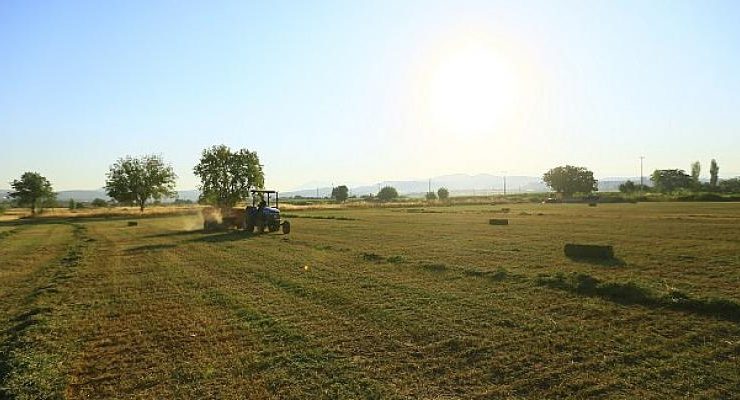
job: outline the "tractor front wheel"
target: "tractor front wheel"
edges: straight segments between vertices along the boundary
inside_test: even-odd
[[[289,234],[290,232],[290,225],[289,221],[285,221],[281,224],[282,226],[282,230],[283,234]]]

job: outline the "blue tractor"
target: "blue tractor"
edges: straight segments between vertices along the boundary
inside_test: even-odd
[[[280,216],[279,203],[279,196],[277,191],[265,190],[251,190],[252,198],[252,205],[246,207],[245,224],[245,228],[247,232],[254,232],[256,227],[257,233],[263,233],[266,229],[270,232],[276,232],[282,228],[283,235],[290,233],[290,223],[286,220],[282,221]],[[271,204],[272,197],[274,194],[274,208]]]

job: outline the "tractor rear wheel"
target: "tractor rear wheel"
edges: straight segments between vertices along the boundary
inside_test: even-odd
[[[289,221],[285,221],[281,224],[282,226],[282,230],[283,234],[289,234],[290,232],[290,225]]]

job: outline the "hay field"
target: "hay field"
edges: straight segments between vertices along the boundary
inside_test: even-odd
[[[237,232],[201,233],[195,215],[141,218],[137,227],[127,227],[127,218],[60,218],[0,222],[0,398],[445,398],[732,398],[740,389],[740,203],[647,203],[602,205],[548,204],[493,206],[471,206],[362,209],[290,210],[292,234],[245,235]],[[566,242],[613,245],[618,259],[606,262],[567,259],[561,250]],[[490,218],[509,218],[508,226],[489,226]]]

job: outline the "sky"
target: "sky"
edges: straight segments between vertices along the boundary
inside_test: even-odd
[[[267,188],[286,190],[327,182],[355,184],[462,173],[480,173],[539,176],[551,167],[567,164],[589,167],[597,177],[639,176],[639,156],[644,156],[645,175],[657,168],[690,168],[691,161],[700,160],[706,177],[710,159],[718,159],[721,177],[740,175],[740,4],[736,1],[371,1],[28,1],[0,0],[0,187],[30,170],[47,176],[57,190],[102,188],[108,167],[124,155],[161,154],[176,170],[179,190],[193,189],[199,183],[191,171],[205,148],[219,144],[256,151],[264,167]]]

